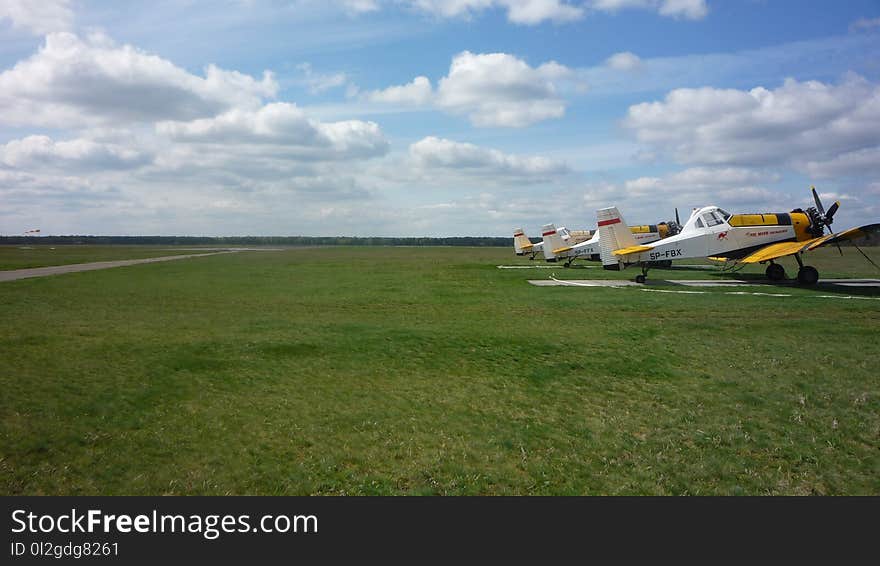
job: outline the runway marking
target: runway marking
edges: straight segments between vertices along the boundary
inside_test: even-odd
[[[578,280],[562,280],[555,278],[554,274],[551,274],[550,279],[554,282],[563,286],[596,287],[600,287],[619,288],[624,286],[635,285],[635,282],[619,281],[620,284],[614,284],[619,282],[617,281],[611,281],[609,285],[603,285],[600,281]],[[554,286],[547,281],[534,281],[530,280],[529,283],[534,285],[543,286]]]
[[[664,293],[687,294],[710,294],[706,291],[679,290],[650,289],[642,288],[641,291],[647,291]]]

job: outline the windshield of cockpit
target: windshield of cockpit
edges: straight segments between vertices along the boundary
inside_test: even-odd
[[[701,228],[705,226],[712,227],[724,223],[731,215],[722,209],[717,209],[703,213],[700,218],[697,219],[696,224],[697,227]]]

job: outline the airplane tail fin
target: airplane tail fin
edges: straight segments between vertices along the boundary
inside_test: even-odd
[[[544,256],[547,261],[554,262],[557,260],[556,256],[553,250],[564,247],[565,243],[561,235],[553,223],[542,226],[543,243],[542,248]]]
[[[533,245],[529,239],[525,234],[523,228],[519,228],[514,231],[514,247],[516,255],[523,255],[530,252]]]
[[[610,207],[597,210],[597,221],[600,240],[600,255],[604,269],[617,270],[621,267],[618,257],[613,254],[614,250],[635,246],[636,242],[629,227],[616,207]]]

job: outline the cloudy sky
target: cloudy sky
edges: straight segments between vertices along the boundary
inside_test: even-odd
[[[283,235],[427,236],[483,235],[508,236],[518,226],[534,236],[546,221],[581,229],[595,226],[595,209],[617,204],[631,223],[660,221],[699,205],[716,204],[737,212],[784,211],[809,205],[809,186],[814,183],[827,200],[841,199],[836,228],[880,220],[880,2],[873,0],[233,0],[201,1],[0,0],[0,234],[11,235],[39,227],[44,234]]]

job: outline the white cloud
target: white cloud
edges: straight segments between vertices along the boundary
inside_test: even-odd
[[[704,18],[708,13],[708,7],[705,0],[593,0],[591,7],[596,10],[613,13],[625,9],[636,8],[653,10],[664,16],[675,17],[681,17],[694,20]]]
[[[392,104],[417,105],[424,105],[430,103],[433,97],[433,90],[429,78],[422,76],[418,76],[409,83],[404,85],[396,86],[392,86],[385,89],[366,93],[365,97],[370,101],[374,102]]]
[[[683,17],[689,19],[700,19],[706,17],[708,10],[705,0],[664,0],[660,3],[659,10],[660,15],[675,17]]]
[[[816,76],[839,76],[842,72],[841,61],[846,61],[846,67],[871,76],[876,61],[870,55],[877,50],[877,37],[865,34],[851,34],[806,40],[732,52],[698,53],[677,56],[642,58],[637,73],[623,73],[609,67],[606,62],[592,67],[573,69],[576,76],[589,84],[591,93],[609,97],[642,93],[652,93],[682,88],[696,88],[709,85],[728,84],[740,84],[744,77],[756,77],[754,85],[765,81],[781,81],[780,69],[789,69],[796,73],[806,73]]]
[[[515,177],[525,181],[535,181],[568,173],[569,169],[563,162],[539,156],[523,156],[507,154],[498,150],[450,140],[429,136],[409,146],[409,153],[419,169],[443,170],[453,173],[494,177],[494,176]]]
[[[43,222],[58,210],[64,210],[67,214],[76,215],[83,209],[104,206],[108,200],[118,200],[121,193],[116,189],[76,175],[33,173],[0,169],[0,193],[5,204],[0,213],[0,224],[5,226],[30,225],[48,228]],[[44,228],[43,233],[59,233]]]
[[[103,233],[161,232],[228,231],[247,225],[252,232],[257,218],[275,213],[276,204],[295,217],[300,206],[345,201],[356,203],[375,196],[361,173],[361,161],[385,155],[390,147],[377,123],[358,120],[320,121],[309,116],[294,104],[269,102],[279,87],[267,72],[262,80],[210,66],[202,77],[191,74],[168,61],[130,46],[119,46],[101,34],[83,38],[67,33],[50,34],[40,51],[0,75],[0,122],[17,126],[48,126],[54,130],[80,130],[73,139],[33,135],[0,144],[0,169],[2,200],[9,205],[1,218],[31,218],[54,222],[54,231],[75,230],[85,222],[102,226]],[[332,81],[321,79],[312,86],[319,89]],[[75,216],[80,209],[88,209],[87,216]],[[121,224],[113,219],[125,217],[128,222]]]
[[[880,17],[870,19],[868,18],[861,18],[849,25],[849,32],[872,31],[880,27]]]
[[[342,2],[345,8],[350,11],[358,14],[378,11],[380,7],[377,0],[343,0]]]
[[[269,151],[268,146],[274,146],[275,157],[304,160],[327,160],[367,158],[386,154],[389,145],[376,123],[355,120],[324,123],[310,118],[293,103],[271,103],[257,110],[247,110],[235,109],[215,117],[185,122],[162,122],[157,125],[157,132],[176,142],[185,142],[199,144],[218,144],[235,147],[237,151],[243,150],[243,146],[254,145],[261,146],[255,151],[262,152]]]
[[[441,108],[453,113],[467,115],[475,126],[522,127],[547,119],[563,117],[566,103],[559,96],[557,82],[571,75],[569,69],[553,61],[534,67],[512,55],[503,53],[475,54],[465,51],[456,56],[452,61],[448,75],[439,81],[436,96],[436,104]]]
[[[279,88],[271,73],[265,72],[261,80],[233,71],[224,70],[212,65],[206,68],[204,78],[194,75],[157,56],[148,54],[129,45],[119,46],[103,35],[93,35],[83,40],[72,33],[54,33],[47,36],[44,44],[36,54],[0,74],[0,123],[15,125],[34,125],[65,128],[87,125],[127,122],[147,122],[165,119],[189,119],[212,115],[233,107],[256,107],[263,99],[273,97]]]
[[[805,193],[793,197],[772,186],[781,179],[779,175],[767,171],[734,167],[696,167],[659,176],[645,176],[626,180],[619,183],[606,182],[590,183],[584,189],[583,204],[592,214],[596,209],[608,206],[618,206],[625,216],[626,220],[632,224],[644,222],[653,223],[674,218],[674,209],[678,208],[682,220],[686,219],[691,208],[712,205],[722,206],[733,212],[788,210],[799,205]]]
[[[505,0],[500,3],[508,9],[508,19],[513,23],[529,25],[535,25],[547,20],[559,23],[577,20],[583,17],[584,11],[582,7],[557,0]]]
[[[34,34],[41,35],[58,31],[64,31],[71,28],[73,21],[73,13],[71,9],[69,0],[0,0],[0,23],[5,19],[9,19],[15,28],[26,29]]]
[[[670,152],[677,161],[691,164],[780,165],[787,164],[804,170],[807,161],[826,161],[840,155],[876,145],[880,122],[880,87],[851,74],[841,84],[831,85],[815,81],[799,82],[790,78],[773,91],[759,86],[749,91],[709,88],[672,90],[661,102],[642,103],[630,107],[624,124],[634,131],[638,140],[657,150]]]
[[[605,63],[608,67],[617,70],[630,71],[639,68],[641,61],[641,59],[636,55],[628,51],[616,53],[608,58]]]
[[[559,23],[573,21],[583,17],[584,11],[581,6],[564,1],[556,0],[405,0],[409,5],[436,16],[449,18],[460,17],[469,17],[478,12],[493,8],[504,8],[507,12],[508,20],[514,23],[526,25],[534,25],[547,21],[551,21]]]
[[[363,97],[371,102],[412,106],[432,105],[455,115],[466,115],[473,125],[480,127],[523,127],[543,120],[563,117],[566,105],[559,92],[573,83],[577,90],[585,87],[576,83],[572,69],[551,61],[534,68],[515,56],[503,53],[475,54],[465,51],[453,57],[448,75],[440,79],[436,90],[432,89],[431,81],[425,76],[418,76],[410,83],[367,93]]]
[[[101,143],[86,139],[79,139],[57,142],[46,136],[33,135],[19,140],[14,140],[0,146],[0,163],[12,168],[21,169],[37,169],[54,168],[69,171],[91,170],[96,171],[128,169],[144,165],[150,161],[150,156],[143,152],[120,145]]]
[[[840,154],[829,159],[808,161],[804,166],[805,170],[812,176],[819,178],[828,178],[855,175],[880,175],[880,146],[874,146]]]
[[[348,83],[348,78],[346,74],[341,72],[325,74],[323,73],[316,73],[312,68],[311,64],[306,62],[297,65],[297,69],[303,73],[304,77],[303,81],[311,94],[319,94],[331,89],[344,86]]]
[[[675,173],[668,176],[668,183],[679,188],[684,187],[703,189],[721,189],[738,186],[742,186],[768,180],[778,180],[778,175],[770,174],[752,169],[732,167],[693,167]]]
[[[598,0],[586,1],[554,0],[397,0],[393,2],[442,18],[470,18],[488,10],[498,9],[506,11],[508,21],[521,25],[537,25],[545,22],[564,23],[580,20],[587,14],[587,7],[597,11],[614,12],[624,9],[635,8],[651,10],[663,16],[691,19],[700,19],[705,17],[709,11],[705,0]],[[381,4],[392,4],[391,0],[345,0],[342,5],[350,13],[372,12],[381,9]]]

